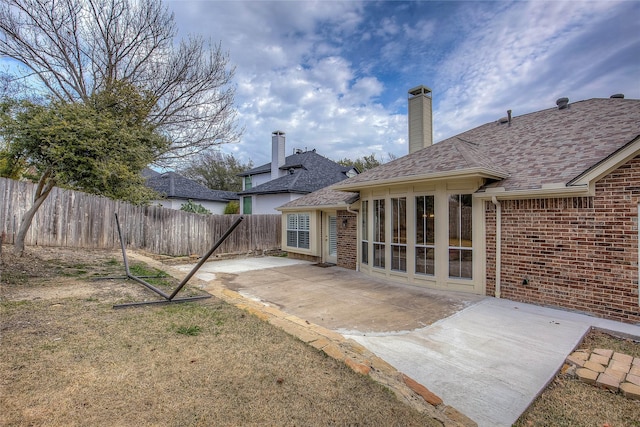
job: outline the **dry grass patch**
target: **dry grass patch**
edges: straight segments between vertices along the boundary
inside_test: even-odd
[[[621,395],[597,388],[592,385],[585,384],[576,378],[559,374],[519,419],[515,426],[571,426],[624,427],[640,426],[640,401],[628,399]],[[600,331],[592,330],[578,347],[592,350],[596,348],[610,349],[636,357],[640,357],[640,343],[632,340],[615,337]]]
[[[11,258],[6,246],[2,256],[2,278],[0,364],[0,425],[93,426],[165,425],[170,426],[253,425],[415,425],[425,426],[441,424],[398,401],[393,393],[368,377],[357,374],[344,365],[259,319],[216,299],[165,306],[151,306],[114,310],[112,304],[126,300],[139,300],[150,292],[135,283],[124,281],[90,282],[85,279],[98,275],[116,274],[123,268],[112,253],[94,252],[77,267],[82,254],[61,250],[32,254],[23,261]],[[53,288],[72,290],[62,294],[50,293]],[[66,276],[60,272],[75,272]]]

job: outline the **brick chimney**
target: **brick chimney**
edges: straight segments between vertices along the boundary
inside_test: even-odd
[[[280,170],[280,167],[284,166],[285,162],[285,132],[281,131],[273,131],[272,134],[272,150],[271,173],[271,180],[272,180],[284,175],[287,171]]]
[[[409,141],[409,154],[432,145],[433,141],[432,130],[432,106],[431,89],[421,85],[412,89],[408,92],[410,96],[408,100],[408,119]]]

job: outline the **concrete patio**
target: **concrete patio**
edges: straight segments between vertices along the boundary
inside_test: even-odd
[[[443,399],[445,404],[454,407],[481,426],[507,426],[512,424],[551,380],[567,357],[591,326],[640,337],[640,326],[624,324],[570,312],[475,295],[432,290],[373,279],[362,274],[337,267],[323,268],[304,261],[267,257],[207,262],[197,276],[206,282],[218,284],[266,308],[276,308],[305,321],[299,323],[324,327],[360,344]],[[192,264],[176,267],[181,271],[190,271]]]

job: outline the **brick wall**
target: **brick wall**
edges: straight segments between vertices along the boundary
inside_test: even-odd
[[[640,308],[638,304],[638,244],[637,213],[640,200],[640,157],[637,157],[597,182],[595,197],[518,200],[502,201],[502,242],[501,293],[503,298],[537,304],[557,306],[590,313],[596,316],[631,323],[640,323]],[[495,290],[495,207],[488,201],[485,207],[487,231],[487,295],[493,295]],[[523,285],[525,278],[529,284]]]
[[[337,211],[337,266],[355,270],[357,261],[357,248],[358,244],[357,235],[357,228],[358,224],[356,215],[345,210]]]

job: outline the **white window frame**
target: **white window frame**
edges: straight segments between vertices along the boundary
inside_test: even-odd
[[[301,249],[310,249],[310,213],[287,213],[286,245],[289,247],[293,247]]]
[[[372,267],[380,269],[386,269],[386,227],[385,220],[386,222],[385,210],[386,200],[384,199],[374,199],[373,202],[373,248],[373,260]]]
[[[361,262],[365,265],[369,265],[369,232],[368,228],[369,220],[368,216],[369,206],[369,200],[363,200],[361,204],[361,228],[361,232],[362,236],[361,243],[362,246],[361,251]]]
[[[435,260],[436,252],[436,238],[435,227],[436,197],[432,194],[415,195],[415,212],[416,222],[414,232],[416,233],[414,253],[415,261],[415,274],[423,276],[435,276],[436,270],[436,264]],[[433,210],[432,214],[434,219],[433,244],[426,243],[426,241],[418,242],[417,230],[421,222],[420,226],[424,231],[423,239],[426,237],[426,231],[428,228],[426,225],[426,217],[419,218],[417,214],[418,212],[418,198],[424,198],[422,206],[424,212],[426,212],[426,198],[430,198],[433,200],[432,207],[433,205]],[[418,249],[432,250],[434,254],[434,258],[433,273],[417,271],[418,265]]]
[[[407,271],[407,230],[406,226],[407,216],[407,198],[403,196],[404,197],[391,198],[391,219],[392,225],[390,230],[392,235],[390,244],[391,252],[391,265],[390,267],[392,271],[405,272]],[[401,203],[402,201],[404,204],[404,215],[399,215]],[[396,249],[400,255],[397,257],[394,255],[395,251]],[[404,225],[404,236],[402,236],[402,230]]]
[[[458,245],[451,245],[451,229],[449,229],[448,260],[449,269],[448,274],[449,279],[473,280],[473,238],[471,241],[471,246],[465,246],[461,244],[462,240],[461,236],[458,236]],[[456,218],[454,218],[459,233],[462,233],[463,222],[462,221],[462,205],[461,201],[462,196],[470,196],[472,204],[473,202],[473,195],[468,193],[457,193],[453,194],[449,194],[448,203],[450,203],[450,199],[453,195],[458,197],[458,207],[456,213]],[[467,253],[471,255],[471,268],[469,277],[462,275],[463,269],[462,253]],[[458,260],[458,268],[460,272],[457,276],[451,274],[451,251],[458,251],[459,255]],[[471,229],[471,237],[473,237],[473,210],[471,212],[471,217],[470,219],[472,228]],[[449,225],[453,220],[449,217]]]

